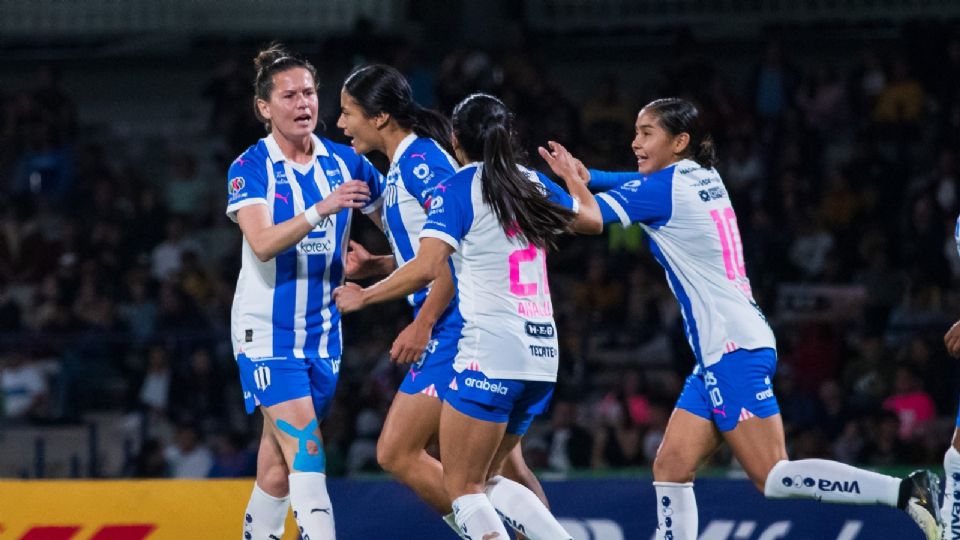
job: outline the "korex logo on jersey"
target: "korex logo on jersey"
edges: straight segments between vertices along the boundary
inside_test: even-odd
[[[556,332],[552,323],[537,323],[526,321],[525,324],[525,330],[526,334],[532,337],[543,338],[552,338],[556,336]]]
[[[465,386],[495,393],[502,395],[506,395],[508,392],[508,388],[500,383],[491,383],[484,379],[467,378],[464,381]]]
[[[322,238],[318,238],[314,239],[310,238],[306,238],[297,244],[297,251],[302,254],[308,255],[325,254],[332,253],[334,250],[334,244],[332,239]]]

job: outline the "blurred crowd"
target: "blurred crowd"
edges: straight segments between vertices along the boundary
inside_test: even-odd
[[[588,97],[574,100],[534,46],[496,51],[458,49],[433,62],[419,58],[415,44],[397,43],[388,57],[366,56],[395,64],[406,73],[420,102],[447,112],[466,94],[480,90],[500,95],[517,114],[528,150],[549,139],[562,141],[591,168],[632,171],[636,164],[629,147],[638,108],[655,97],[678,95],[697,102],[719,149],[721,172],[736,208],[754,293],[779,338],[779,367],[775,385],[793,458],[825,457],[874,466],[939,463],[950,439],[957,407],[956,365],[943,348],[942,335],[960,315],[960,265],[953,229],[960,207],[960,38],[946,36],[922,43],[922,55],[909,41],[889,50],[871,44],[812,62],[792,57],[789,48],[774,40],[756,46],[749,84],[730,80],[710,61],[710,48],[686,41],[665,52],[670,61],[635,85],[612,72],[596,81]],[[31,84],[0,97],[0,331],[3,423],[70,423],[92,409],[122,412],[138,442],[124,473],[139,476],[251,475],[260,430],[256,419],[245,416],[228,336],[230,306],[239,263],[239,229],[225,218],[225,170],[232,158],[264,133],[251,114],[252,90],[246,50],[224,61],[200,97],[210,112],[205,138],[215,142],[196,148],[167,141],[161,158],[147,164],[85,134],[74,100],[61,88],[55,68],[40,68]],[[679,391],[693,364],[676,303],[638,228],[614,227],[601,238],[566,238],[551,258],[551,280],[562,345],[560,382],[550,412],[537,421],[523,444],[533,467],[561,471],[649,466]],[[323,429],[329,469],[335,474],[377,471],[375,441],[403,372],[385,357],[391,342],[410,318],[406,305],[399,303],[345,318],[346,350],[337,398]],[[354,236],[380,254],[388,251],[380,233],[358,216]],[[340,81],[350,66],[340,66],[326,80]],[[727,466],[732,458],[722,450],[712,462]]]

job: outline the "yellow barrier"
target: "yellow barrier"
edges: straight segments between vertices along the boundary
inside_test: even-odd
[[[0,540],[238,540],[242,538],[242,519],[253,481],[246,480],[195,480],[93,481],[0,481]],[[297,539],[296,528],[292,513],[288,515],[284,540]]]

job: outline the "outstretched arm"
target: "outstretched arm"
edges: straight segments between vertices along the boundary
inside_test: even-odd
[[[439,271],[428,295],[416,316],[415,320],[411,323],[401,332],[393,343],[390,352],[391,360],[400,364],[407,364],[418,360],[428,344],[434,327],[436,323],[454,298],[455,288],[449,265],[444,265],[443,269]]]
[[[579,174],[578,160],[563,146],[553,141],[548,141],[549,150],[539,146],[538,151],[554,172],[563,179],[570,194],[578,201],[579,209],[576,218],[573,223],[574,232],[585,234],[600,234],[603,230],[603,222],[599,206]]]
[[[365,289],[353,283],[348,283],[334,291],[334,297],[341,312],[346,313],[359,310],[369,305],[402,298],[434,281],[447,267],[447,260],[453,252],[453,247],[441,240],[432,238],[422,238],[416,257],[400,267],[385,279]]]

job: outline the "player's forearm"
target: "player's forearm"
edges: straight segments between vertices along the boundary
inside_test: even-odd
[[[594,192],[604,191],[612,189],[617,187],[628,181],[637,179],[643,176],[638,172],[610,172],[593,169],[587,169],[590,175],[589,182],[589,189]]]
[[[307,235],[315,227],[304,218],[304,214],[301,214],[281,223],[260,228],[252,228],[243,232],[256,257],[263,262],[269,261],[282,252],[295,245]]]
[[[578,177],[569,177],[561,176],[571,196],[578,200],[578,212],[572,225],[574,231],[581,234],[600,234],[603,230],[603,224],[602,217],[599,206],[587,187]]]
[[[436,278],[436,271],[424,261],[414,258],[414,259],[400,267],[385,279],[363,290],[363,305],[380,303],[404,297],[424,287]]]
[[[414,322],[420,324],[431,327],[432,328],[454,298],[455,292],[455,288],[449,266],[444,265],[443,270],[438,272],[437,276],[426,299],[420,309]]]

